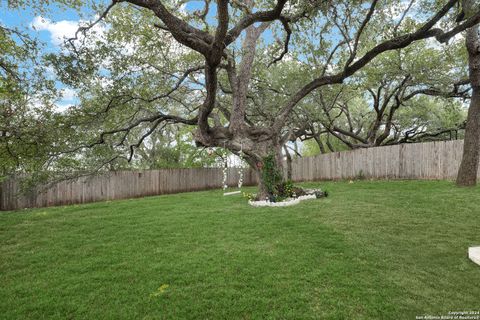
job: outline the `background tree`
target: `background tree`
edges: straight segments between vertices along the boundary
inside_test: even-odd
[[[29,36],[17,29],[8,27],[0,24],[0,179],[15,172],[20,171],[32,173],[40,170],[48,160],[48,147],[53,142],[52,127],[54,120],[53,103],[57,94],[53,82],[45,77],[45,69],[38,64],[39,44]]]
[[[151,169],[174,168],[189,168],[219,165],[219,155],[212,151],[196,147],[191,138],[191,128],[183,126],[167,126],[161,130],[157,130],[151,134],[137,150],[133,162],[134,168]]]

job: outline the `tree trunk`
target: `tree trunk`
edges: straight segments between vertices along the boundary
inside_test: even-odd
[[[479,25],[467,30],[466,42],[469,56],[469,69],[471,85],[473,90],[472,97],[468,113],[465,135],[463,155],[456,182],[457,186],[475,186],[477,181],[477,176],[479,160],[480,136],[480,44]]]
[[[292,180],[292,173],[293,169],[292,164],[292,157],[290,153],[286,144],[284,146],[285,156],[286,154],[287,166],[287,178],[288,180]]]
[[[255,171],[258,181],[258,187],[257,200],[263,200],[267,199],[271,200],[274,196],[278,195],[279,190],[281,193],[285,179],[284,174],[283,159],[282,146],[271,143],[267,145],[257,145],[253,151],[247,153],[246,157],[249,164]]]
[[[326,142],[328,149],[329,147],[330,152],[335,152],[335,148],[333,146],[330,141],[330,136],[328,133],[327,136]]]
[[[325,147],[322,141],[321,140],[321,139],[320,135],[314,135],[314,138],[319,148],[321,154],[325,154],[326,152]]]

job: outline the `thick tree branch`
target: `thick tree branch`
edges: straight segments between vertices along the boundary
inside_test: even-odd
[[[283,26],[286,33],[286,36],[283,49],[279,56],[275,58],[274,59],[273,61],[269,63],[268,67],[282,60],[284,56],[288,53],[289,48],[289,44],[292,32],[291,28],[290,28],[288,20],[284,17],[280,17],[279,21],[280,20]]]
[[[236,40],[243,30],[247,28],[257,22],[267,22],[276,20],[280,18],[283,9],[287,1],[288,0],[277,0],[274,9],[267,11],[261,11],[249,14],[243,17],[233,28],[229,30],[225,40],[226,47],[227,46]]]
[[[365,53],[365,55],[350,65],[345,66],[343,72],[332,75],[322,76],[315,79],[303,87],[288,101],[279,114],[273,126],[273,131],[279,131],[285,122],[292,109],[311,92],[316,89],[323,86],[333,84],[339,84],[365,66],[379,55],[385,52],[404,48],[416,41],[435,37],[441,40],[446,34],[450,37],[465,30],[469,26],[471,21],[476,21],[480,19],[480,10],[463,24],[447,32],[432,28],[455,4],[458,0],[450,0],[447,4],[421,27],[414,32],[385,41],[379,44]]]

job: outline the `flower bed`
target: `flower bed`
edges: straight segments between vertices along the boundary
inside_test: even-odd
[[[295,205],[299,203],[304,200],[315,199],[317,198],[314,194],[312,195],[306,195],[295,198],[290,198],[283,200],[285,201],[277,202],[271,202],[266,200],[264,201],[249,201],[248,203],[253,206],[258,207],[266,207],[264,206],[273,207],[278,207]]]
[[[297,204],[304,200],[315,199],[325,197],[329,194],[317,189],[311,189],[309,190],[303,190],[306,194],[299,196],[295,196],[287,198],[281,201],[270,201],[269,199],[256,201],[252,200],[252,199],[248,201],[249,204],[256,207],[279,207],[296,205]]]

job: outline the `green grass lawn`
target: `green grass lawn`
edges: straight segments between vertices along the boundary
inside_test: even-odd
[[[331,195],[326,199],[306,201],[297,206],[280,208],[251,208],[240,195],[226,197],[218,190],[85,205],[0,213],[0,318],[8,319],[415,319],[415,315],[446,315],[449,311],[480,310],[480,267],[467,260],[467,246],[480,243],[480,189],[459,189],[449,182],[396,181],[377,182],[363,181],[354,183],[336,182],[307,184],[327,189]]]

